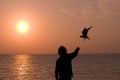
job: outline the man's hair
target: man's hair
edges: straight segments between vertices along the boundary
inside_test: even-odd
[[[65,47],[64,46],[60,46],[58,50],[58,54],[61,56],[67,54],[67,51]]]

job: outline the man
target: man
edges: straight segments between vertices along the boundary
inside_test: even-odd
[[[65,47],[64,46],[60,46],[58,50],[58,54],[61,56],[57,59],[56,63],[55,74],[55,76],[56,80],[71,80],[72,76],[73,76],[72,67],[72,59],[76,57],[78,54],[78,52],[80,48],[78,46],[73,53],[67,54],[67,51]]]

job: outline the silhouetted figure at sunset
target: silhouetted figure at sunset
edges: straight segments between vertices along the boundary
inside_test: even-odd
[[[78,46],[75,50],[75,51],[69,54],[67,54],[67,51],[65,47],[64,46],[60,46],[58,50],[58,53],[60,57],[58,58],[56,62],[55,75],[56,80],[72,80],[73,73],[72,70],[72,59],[76,57],[78,54],[78,52],[80,48]]]
[[[88,31],[94,26],[92,26],[88,28],[84,28],[82,32],[82,36],[81,34],[80,38],[89,39],[90,39],[87,34],[88,34]]]

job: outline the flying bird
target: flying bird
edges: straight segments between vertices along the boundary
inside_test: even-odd
[[[79,37],[85,39],[90,39],[87,34],[88,34],[88,31],[94,26],[92,26],[88,28],[84,28],[82,32],[82,35]]]

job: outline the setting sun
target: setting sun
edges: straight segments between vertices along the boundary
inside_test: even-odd
[[[16,26],[18,32],[21,33],[26,33],[28,31],[28,27],[29,27],[27,22],[25,21],[19,21]]]

